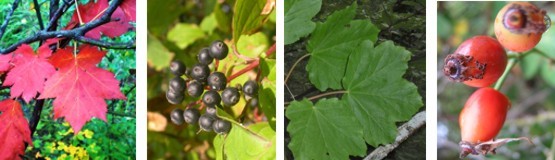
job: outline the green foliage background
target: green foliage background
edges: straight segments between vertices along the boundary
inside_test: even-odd
[[[511,71],[500,91],[510,99],[512,105],[508,112],[505,124],[497,137],[501,138],[528,137],[533,141],[534,145],[524,142],[514,142],[497,149],[497,155],[489,155],[484,157],[488,159],[553,159],[555,155],[555,131],[555,62],[555,54],[554,49],[555,31],[548,29],[537,46],[523,57]],[[477,35],[486,35],[496,38],[493,31],[495,18],[499,10],[507,3],[505,2],[438,2],[437,14],[438,42],[437,48],[438,90],[438,159],[457,159],[460,149],[458,145],[461,136],[457,118],[467,99],[476,89],[447,79],[442,72],[444,57],[454,52],[463,41]],[[533,2],[537,7],[546,10],[551,19],[555,18],[555,4],[551,2]],[[481,156],[471,156],[471,158],[484,158]]]
[[[30,159],[40,158],[53,159],[134,159],[136,150],[135,134],[136,128],[136,99],[135,78],[136,62],[134,50],[108,50],[108,52],[99,65],[99,67],[106,69],[115,74],[116,78],[120,83],[120,88],[122,92],[127,98],[127,100],[111,100],[107,101],[108,107],[107,122],[94,118],[85,125],[79,134],[74,134],[69,124],[62,119],[53,120],[52,99],[46,100],[40,116],[40,121],[35,132],[32,136],[34,147],[28,147],[23,158]],[[0,43],[0,47],[6,47],[30,35],[32,35],[40,30],[34,7],[33,1],[21,1],[19,6],[12,16],[5,33]],[[114,39],[103,37],[103,40],[118,42],[127,42],[135,40],[136,34],[132,31]],[[38,0],[40,7],[43,23],[47,23],[49,7],[49,0]],[[6,15],[11,8],[13,1],[9,0],[0,1],[0,16],[3,20]],[[75,8],[73,5],[61,18],[59,28],[62,28],[71,18]],[[35,100],[29,104],[21,103],[27,119],[29,120],[34,106]],[[1,89],[0,94],[3,100],[9,97],[9,89]],[[38,41],[30,45],[38,48]],[[80,0],[80,4],[88,2],[88,0]],[[60,4],[65,2],[60,0]]]
[[[148,158],[157,159],[223,159],[223,153],[229,153],[226,158],[235,159],[243,159],[254,156],[263,159],[275,157],[275,54],[269,57],[264,54],[275,41],[275,8],[263,23],[253,23],[263,19],[259,12],[252,10],[258,6],[263,6],[266,1],[262,0],[252,1],[230,0],[226,1],[210,0],[204,1],[182,0],[149,0],[147,9],[148,21],[147,27],[148,31],[148,129]],[[173,76],[168,69],[171,60],[183,61],[188,68],[197,63],[197,54],[203,48],[209,46],[213,40],[222,40],[228,44],[230,51],[227,58],[220,62],[219,72],[224,64],[228,64],[227,71],[223,72],[228,76],[247,66],[246,62],[234,57],[230,46],[236,41],[238,51],[244,56],[252,58],[260,58],[260,69],[263,79],[261,83],[262,87],[259,91],[260,109],[264,112],[266,120],[256,123],[251,120],[253,116],[252,110],[248,109],[243,113],[245,118],[240,119],[236,111],[243,108],[245,103],[240,101],[238,105],[232,107],[234,111],[228,111],[218,110],[218,115],[222,118],[231,120],[234,125],[227,138],[212,132],[199,132],[198,125],[190,125],[184,124],[180,126],[171,123],[169,116],[170,112],[176,108],[184,109],[187,104],[199,100],[186,96],[183,104],[173,105],[169,104],[165,96],[169,81]],[[242,84],[248,79],[256,75],[256,69],[231,81],[228,85]],[[243,30],[232,30],[234,14],[250,20],[234,24]],[[265,138],[273,143],[272,147],[262,146],[253,133]],[[242,1],[245,9],[241,14],[234,9],[234,4]],[[252,24],[264,24],[258,29],[251,31]],[[252,131],[252,132],[247,132],[236,124],[241,123]],[[243,35],[239,38],[235,39],[233,34]],[[250,31],[252,35],[245,35]],[[237,106],[242,103],[243,107]],[[227,144],[222,147],[223,143]]]

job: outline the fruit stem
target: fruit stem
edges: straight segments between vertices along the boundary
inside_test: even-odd
[[[317,99],[327,96],[337,94],[343,94],[348,93],[348,91],[342,90],[338,91],[327,92],[317,95],[307,98],[307,99],[311,101]],[[283,104],[288,105],[292,102],[286,102]]]
[[[260,60],[261,59],[257,58],[253,60],[255,61],[250,61],[248,66],[237,72],[228,77],[227,82],[229,82],[247,72],[259,66]],[[266,52],[266,57],[268,57],[274,53],[276,48],[275,42]],[[259,71],[257,76],[257,80],[259,79],[258,75],[260,75],[260,71]],[[243,56],[241,55],[236,55],[238,56]],[[242,57],[238,57],[240,58]],[[248,59],[247,61],[249,61]]]
[[[215,59],[214,70],[215,73],[218,69],[219,65],[219,60],[217,59]]]
[[[309,54],[305,54],[305,55],[299,58],[293,65],[289,71],[284,81],[284,84],[287,84],[287,82],[292,72],[298,63],[302,60],[308,57],[309,56],[311,55]]]
[[[505,70],[502,75],[499,79],[494,86],[495,91],[496,90],[499,90],[503,84],[507,77],[511,69],[515,66],[518,61],[518,58],[520,57],[509,58],[508,64]]]
[[[268,57],[272,55],[276,50],[276,44],[274,43],[266,52],[266,57]]]
[[[221,119],[228,121],[233,124],[235,124],[234,127],[239,127],[244,130],[248,132],[261,140],[265,141],[266,142],[270,142],[270,140],[269,140],[255,132],[244,126],[240,123],[235,121],[234,119],[223,116],[217,116]]]
[[[536,48],[533,48],[531,52],[536,52],[545,58],[549,59],[550,60],[555,60],[555,59],[549,56],[544,52]]]
[[[188,109],[196,105],[201,104],[202,100],[201,99],[190,103],[186,105],[186,109]]]
[[[244,68],[241,70],[235,73],[228,77],[227,82],[229,82],[245,73],[257,67],[258,67],[259,63],[259,61],[261,60],[257,59],[256,60],[251,62],[246,68]]]

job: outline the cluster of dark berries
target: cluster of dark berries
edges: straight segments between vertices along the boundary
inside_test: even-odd
[[[184,111],[180,109],[174,109],[170,116],[173,123],[180,125],[184,122],[191,124],[199,124],[200,128],[205,131],[210,131],[214,130],[217,133],[224,134],[229,132],[231,128],[230,122],[219,118],[216,114],[216,107],[231,107],[238,103],[241,97],[240,90],[247,96],[252,97],[248,104],[251,106],[258,106],[257,92],[258,90],[258,84],[254,81],[249,80],[243,86],[231,87],[227,86],[227,78],[222,72],[210,71],[209,65],[213,62],[214,59],[221,60],[227,57],[228,51],[228,47],[223,41],[214,41],[209,47],[201,49],[197,57],[198,63],[187,69],[181,61],[173,61],[170,65],[170,71],[176,76],[169,81],[169,88],[166,94],[167,101],[172,104],[179,104],[183,101],[185,94],[195,98],[202,96],[202,102],[205,107],[205,112],[202,116],[198,109],[190,107]],[[187,79],[183,79],[181,75],[186,75]]]

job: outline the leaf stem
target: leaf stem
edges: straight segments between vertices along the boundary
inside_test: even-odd
[[[284,81],[284,84],[287,84],[287,82],[292,72],[298,63],[302,60],[308,57],[309,56],[311,55],[309,54],[305,54],[305,55],[299,58],[293,65],[289,71]]]
[[[494,88],[495,90],[499,90],[505,81],[511,69],[515,66],[518,61],[519,57],[509,58],[508,64],[505,70],[502,75],[498,80],[494,86]]]
[[[307,99],[311,101],[317,99],[327,96],[331,95],[340,94],[344,94],[349,92],[344,90],[340,90],[338,91],[327,92],[317,95],[307,98]],[[286,105],[289,105],[292,101],[288,102],[283,103]]]

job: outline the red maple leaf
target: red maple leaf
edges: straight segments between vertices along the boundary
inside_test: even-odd
[[[39,48],[36,55],[32,47],[26,44],[23,44],[17,48],[18,49],[11,53],[13,57],[10,62],[14,67],[9,71],[3,84],[3,86],[12,86],[10,92],[10,97],[13,98],[20,96],[24,99],[25,102],[29,103],[30,100],[35,97],[37,93],[41,93],[43,90],[45,81],[55,72],[55,68],[48,62],[47,58],[51,56],[52,52],[49,47],[52,44],[58,41],[55,39],[50,39]]]
[[[27,121],[23,113],[21,106],[17,101],[11,99],[7,99],[0,102],[0,110],[3,114],[0,114],[0,153],[0,159],[20,159],[19,155],[24,154],[25,144],[24,142],[29,143],[27,144],[32,145],[32,143],[29,126]]]
[[[55,98],[53,103],[54,109],[54,118],[65,117],[65,120],[69,122],[75,133],[78,133],[86,122],[95,117],[106,121],[107,104],[104,99],[126,99],[126,97],[121,93],[118,80],[114,78],[114,74],[101,68],[95,67],[106,53],[93,46],[87,45],[82,45],[79,49],[79,53],[74,57],[73,50],[69,48],[59,50],[51,57],[50,61],[55,67],[59,69],[54,75],[46,81],[44,90],[38,99]]]
[[[10,54],[4,54],[0,55],[0,73],[2,73],[8,71],[12,66],[11,67],[10,62],[13,56],[10,52]]]
[[[112,15],[111,17],[112,21],[95,28],[87,32],[84,36],[95,39],[100,39],[101,35],[102,34],[112,38],[119,36],[123,34],[132,29],[132,25],[129,23],[129,19],[125,15],[122,9],[118,7]],[[92,21],[101,17],[104,12],[105,12],[109,5],[108,0],[100,0],[96,2],[91,1],[86,4],[82,5],[78,5],[69,23],[65,28],[67,30],[72,29],[80,24],[84,24]]]
[[[127,17],[130,21],[136,21],[136,0],[123,0],[123,1],[120,5],[120,7],[123,11]]]

